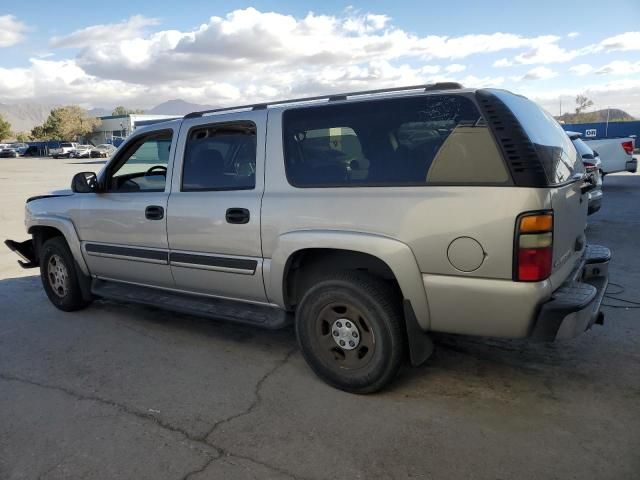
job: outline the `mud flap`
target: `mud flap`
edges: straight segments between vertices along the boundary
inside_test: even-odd
[[[420,326],[417,320],[411,303],[408,299],[404,299],[403,304],[410,358],[412,366],[420,366],[430,357],[434,349],[434,345],[431,338]]]

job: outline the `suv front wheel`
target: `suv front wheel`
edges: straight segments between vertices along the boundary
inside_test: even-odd
[[[41,277],[44,289],[50,301],[59,309],[65,311],[72,311],[84,308],[92,302],[84,300],[79,284],[79,279],[75,267],[75,261],[65,240],[61,237],[55,237],[46,241],[42,246],[40,253],[40,265]]]
[[[380,390],[395,377],[405,357],[405,341],[400,303],[392,288],[380,279],[357,272],[338,272],[316,282],[304,295],[296,312],[296,333],[301,350],[307,362],[317,375],[332,386],[352,393],[370,393]]]

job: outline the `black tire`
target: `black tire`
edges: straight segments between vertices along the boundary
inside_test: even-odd
[[[400,300],[392,288],[380,279],[358,272],[344,271],[319,279],[306,291],[296,311],[296,334],[302,354],[313,371],[327,383],[339,389],[354,393],[371,393],[380,390],[395,377],[405,358],[406,346],[403,319]],[[343,342],[351,340],[353,334],[355,344],[348,346]]]
[[[83,298],[76,269],[76,264],[67,244],[63,237],[55,237],[48,240],[43,244],[39,255],[41,278],[44,289],[51,303],[59,309],[65,311],[73,311],[83,309],[91,303]]]

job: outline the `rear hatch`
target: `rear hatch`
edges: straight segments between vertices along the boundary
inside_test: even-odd
[[[503,105],[491,106],[498,114],[497,125],[492,126],[498,142],[502,144],[506,160],[510,165],[516,186],[541,188],[549,192],[548,207],[553,210],[553,247],[551,277],[552,286],[556,288],[565,281],[581,261],[586,245],[585,234],[588,205],[588,193],[581,190],[585,183],[585,171],[581,157],[567,134],[555,119],[535,103],[524,97],[504,91],[491,90],[491,92]],[[510,112],[499,109],[506,106]]]
[[[567,278],[579,263],[586,247],[585,229],[587,220],[588,200],[587,194],[581,194],[581,188],[584,182],[578,181],[573,182],[551,190],[551,205],[553,209],[554,217],[553,250],[553,258],[551,282],[554,289],[560,286]]]

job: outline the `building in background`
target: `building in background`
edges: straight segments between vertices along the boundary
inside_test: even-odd
[[[95,145],[109,143],[118,146],[124,139],[138,128],[143,126],[174,119],[180,117],[169,115],[131,114],[127,115],[109,116],[98,117],[100,122],[91,134],[87,136],[86,140],[90,143]]]

